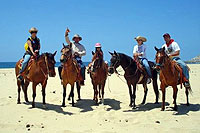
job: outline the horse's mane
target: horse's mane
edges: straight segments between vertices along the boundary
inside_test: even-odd
[[[123,53],[118,53],[120,57],[125,57],[126,59],[131,60],[132,63],[135,63],[135,61],[133,60],[134,59],[129,56]]]

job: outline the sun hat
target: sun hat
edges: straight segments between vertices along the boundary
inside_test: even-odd
[[[38,30],[34,27],[32,27],[29,31],[29,33],[34,32],[38,32]]]
[[[101,44],[100,43],[96,43],[95,46],[97,48],[101,48]]]
[[[78,34],[75,34],[72,39],[74,41],[75,38],[80,38],[78,39],[82,40],[82,36],[81,38]]]
[[[137,40],[135,41],[140,40],[144,42],[148,41],[147,40],[146,38],[141,36],[138,36],[133,39]]]

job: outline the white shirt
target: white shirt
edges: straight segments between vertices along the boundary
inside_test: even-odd
[[[137,53],[141,53],[142,55],[137,57],[142,58],[146,58],[146,45],[144,44],[141,45],[135,45],[133,50],[133,54]]]
[[[83,56],[86,55],[86,51],[83,45],[79,43],[72,42],[69,41],[69,37],[67,36],[65,36],[66,41],[70,46],[70,43],[72,43],[72,53],[73,55],[76,51],[78,53],[81,58]]]
[[[179,45],[175,42],[172,42],[169,46],[168,48],[167,45],[168,44],[164,44],[162,47],[162,48],[165,47],[165,50],[166,54],[170,55],[176,52],[177,51],[181,50],[180,49]],[[172,57],[179,57],[179,55],[175,56]]]

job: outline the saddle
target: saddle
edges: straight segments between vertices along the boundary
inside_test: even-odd
[[[31,68],[31,66],[34,60],[35,60],[33,55],[32,57],[31,55],[31,57],[24,71],[25,72],[22,72],[23,77],[24,75],[28,75],[29,71]],[[24,61],[23,57],[22,60],[21,58],[18,66],[21,71],[22,68],[22,62]]]
[[[82,75],[81,74],[81,67],[78,63],[76,59],[72,59],[74,60],[72,61],[75,67],[76,71],[78,74],[77,79],[78,81],[82,81],[83,79]]]
[[[171,69],[174,75],[176,69],[179,73],[178,77],[178,79],[179,77],[178,82],[181,86],[182,89],[182,87],[183,82],[185,82],[187,80],[183,74],[183,71],[181,67],[180,68],[180,64],[179,66],[177,62],[173,60],[172,62]]]

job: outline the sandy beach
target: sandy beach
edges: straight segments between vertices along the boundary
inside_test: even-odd
[[[61,107],[62,95],[62,88],[58,74],[53,78],[49,78],[46,90],[46,109],[42,104],[41,86],[37,86],[36,104],[36,108],[32,108],[31,103],[27,104],[24,101],[23,93],[21,90],[21,104],[17,104],[17,90],[16,79],[14,69],[0,69],[0,131],[1,133],[18,132],[20,133],[25,132],[31,132],[35,133],[42,132],[51,133],[55,132],[62,133],[122,133],[145,132],[152,132],[156,133],[167,132],[186,133],[184,132],[195,133],[200,132],[200,80],[200,65],[196,64],[189,65],[191,70],[190,75],[190,80],[193,92],[193,93],[189,95],[190,104],[189,108],[185,105],[186,101],[185,90],[179,88],[177,100],[178,108],[177,112],[172,110],[173,105],[172,102],[172,88],[168,87],[166,95],[166,111],[160,111],[161,107],[161,90],[160,95],[159,104],[154,104],[155,100],[155,96],[153,91],[152,84],[147,85],[149,89],[145,106],[140,104],[143,98],[143,89],[141,85],[139,85],[136,93],[136,99],[137,109],[133,109],[129,107],[129,99],[128,86],[122,81],[125,81],[123,77],[119,78],[114,74],[108,77],[105,89],[105,105],[100,105],[96,106],[93,100],[93,90],[90,77],[87,73],[85,86],[82,86],[81,93],[82,101],[76,101],[75,107],[70,106],[71,101],[66,101],[66,107]],[[32,86],[30,83],[28,91],[28,96],[30,103],[32,100]],[[70,86],[67,86],[67,94],[69,94]],[[77,99],[77,94],[75,90],[75,99]],[[158,84],[160,85],[159,79]]]

